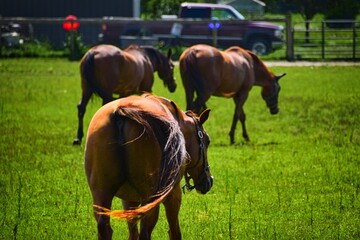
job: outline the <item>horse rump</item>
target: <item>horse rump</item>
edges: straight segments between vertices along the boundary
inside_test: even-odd
[[[113,98],[109,99],[109,94],[100,87],[96,78],[95,77],[95,57],[96,53],[94,50],[90,50],[90,51],[86,53],[82,61],[81,66],[81,70],[82,78],[85,80],[87,84],[94,94],[96,94],[104,100],[102,101],[108,102],[112,100],[112,99]]]
[[[114,211],[95,205],[94,207],[98,209],[97,214],[113,217],[117,219],[125,219],[130,222],[136,222],[142,218],[151,210],[160,204],[166,198],[180,178],[181,169],[184,163],[186,157],[185,140],[183,135],[177,122],[173,119],[175,121],[170,121],[166,118],[160,115],[156,116],[140,109],[132,107],[119,107],[114,113],[113,117],[118,133],[117,141],[122,152],[126,155],[126,145],[131,144],[135,144],[136,140],[142,137],[146,137],[148,139],[152,139],[158,143],[162,152],[159,175],[158,174],[156,184],[154,187],[155,191],[141,207],[129,210],[114,210]],[[125,124],[126,121],[134,121],[144,128],[141,134],[135,138],[130,140],[124,139]],[[141,151],[141,147],[139,144],[139,151]]]

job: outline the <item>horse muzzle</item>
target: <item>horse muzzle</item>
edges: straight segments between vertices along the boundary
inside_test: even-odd
[[[278,106],[272,106],[274,107],[270,107],[270,113],[273,115],[277,114],[279,111],[279,110]]]
[[[213,176],[211,175],[208,177],[203,179],[202,181],[195,185],[195,188],[198,193],[205,194],[212,188],[213,184]]]
[[[171,93],[175,92],[176,88],[177,88],[177,84],[176,83],[168,85],[168,88]]]
[[[269,108],[271,114],[273,115],[278,113],[279,111],[277,99],[276,100],[273,96],[272,98],[266,99],[266,103],[268,108]]]

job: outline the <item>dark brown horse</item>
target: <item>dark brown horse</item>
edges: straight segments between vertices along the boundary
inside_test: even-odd
[[[113,101],[105,105],[98,110],[91,121],[87,135],[85,155],[85,166],[88,182],[93,198],[95,218],[97,222],[99,239],[111,239],[112,231],[110,225],[109,216],[126,219],[128,223],[129,239],[149,239],[158,219],[160,202],[164,204],[169,227],[170,239],[181,239],[178,215],[181,203],[181,193],[180,180],[184,174],[188,189],[195,188],[199,193],[206,194],[212,186],[213,182],[207,159],[207,150],[209,143],[209,138],[202,125],[207,120],[210,110],[205,110],[199,117],[191,112],[182,112],[175,103],[169,100],[147,94],[141,96],[131,96]],[[115,196],[122,199],[124,210],[111,211],[112,200]],[[136,222],[141,219],[139,233]],[[193,178],[194,186],[190,186],[189,179]]]
[[[94,93],[100,96],[103,101],[103,105],[113,100],[113,94],[117,94],[121,97],[125,97],[134,94],[140,94],[144,92],[151,92],[154,80],[154,72],[157,71],[159,78],[163,80],[165,86],[167,86],[170,92],[174,92],[176,88],[176,84],[173,75],[173,70],[174,66],[171,60],[171,50],[169,50],[167,56],[162,53],[153,47],[149,46],[139,47],[133,44],[123,51],[116,47],[111,45],[100,45],[92,48],[85,54],[81,61],[80,65],[82,96],[78,106],[78,126],[77,137],[72,144],[76,145],[81,144],[83,133],[83,119],[88,101]]]
[[[186,94],[187,110],[192,110],[196,112],[206,108],[205,102],[213,95],[221,97],[232,98],[236,105],[231,128],[229,135],[231,143],[234,143],[234,137],[237,121],[240,120],[245,140],[249,140],[245,125],[245,114],[243,110],[243,106],[253,85],[261,86],[262,90],[261,94],[272,114],[278,113],[278,96],[280,89],[278,81],[284,74],[276,76],[270,72],[263,62],[253,53],[238,47],[232,47],[224,51],[221,51],[213,47],[205,45],[195,45],[185,50],[181,56],[179,61],[182,80]],[[194,92],[196,92],[197,97],[194,102]]]

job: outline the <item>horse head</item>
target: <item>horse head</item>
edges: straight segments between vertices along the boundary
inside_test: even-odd
[[[213,177],[210,172],[210,167],[208,163],[207,156],[207,150],[210,143],[209,137],[202,125],[207,120],[209,115],[210,109],[206,109],[198,116],[189,110],[186,114],[191,120],[195,126],[195,131],[193,131],[190,137],[186,140],[187,150],[189,157],[189,162],[186,167],[185,172],[185,187],[189,190],[196,189],[199,193],[204,194],[208,192],[211,188],[213,184]],[[190,183],[190,179],[192,179],[194,184],[192,187]]]
[[[162,60],[160,62],[158,70],[158,76],[164,81],[164,85],[167,86],[170,92],[174,92],[175,91],[177,86],[175,82],[174,73],[174,65],[171,59],[172,52],[171,49],[169,49],[166,57],[162,53],[161,56]]]
[[[278,98],[281,88],[279,84],[279,79],[285,75],[287,75],[285,73],[273,77],[272,81],[273,83],[270,87],[266,88],[263,88],[262,93],[261,91],[262,96],[266,103],[268,108],[269,108],[271,114],[276,114],[279,112],[278,103]]]
[[[168,88],[170,92],[174,92],[175,91],[177,86],[175,81],[174,74],[174,65],[171,59],[172,52],[170,48],[168,51],[167,56],[158,50],[153,47],[146,46],[142,46],[142,48],[145,52],[149,58],[153,66],[154,71],[158,71],[158,77],[164,81],[164,85]]]

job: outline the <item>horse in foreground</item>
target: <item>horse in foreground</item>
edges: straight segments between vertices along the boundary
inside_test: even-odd
[[[277,114],[279,110],[278,107],[278,97],[280,89],[279,80],[285,73],[277,76],[270,72],[263,62],[253,53],[236,46],[231,47],[224,51],[221,51],[213,47],[206,45],[195,45],[185,50],[181,56],[179,62],[182,81],[186,94],[187,110],[192,110],[197,113],[206,108],[206,102],[212,95],[222,97],[233,98],[236,106],[231,127],[229,134],[231,143],[234,144],[234,136],[237,123],[239,119],[242,125],[243,136],[246,141],[250,141],[245,125],[245,115],[243,106],[253,85],[261,86],[262,90],[261,94],[272,114]],[[194,100],[194,95],[195,91],[197,96],[196,100]]]
[[[138,96],[131,96],[113,101],[101,107],[95,114],[90,123],[86,141],[85,160],[86,175],[93,199],[95,217],[97,222],[99,239],[111,239],[112,233],[109,216],[127,220],[129,232],[129,239],[149,239],[158,219],[160,202],[164,204],[169,227],[169,233],[170,239],[181,239],[178,215],[181,203],[181,193],[180,180],[185,174],[186,186],[189,190],[194,188],[200,193],[205,194],[211,189],[213,182],[207,158],[207,150],[209,143],[209,138],[202,125],[208,118],[210,110],[205,110],[198,116],[191,112],[182,112],[176,104],[169,100],[148,94]],[[124,210],[110,211],[114,196],[121,198]],[[138,230],[136,221],[141,219],[140,232]],[[190,186],[190,179],[193,179],[194,186]]]
[[[103,105],[113,100],[113,94],[117,94],[121,97],[126,97],[135,94],[140,94],[144,92],[151,92],[154,80],[154,72],[157,72],[160,79],[164,80],[164,85],[167,86],[170,92],[174,92],[176,88],[176,84],[173,75],[174,66],[171,60],[171,50],[169,50],[167,56],[162,53],[153,47],[149,46],[144,46],[140,47],[136,45],[130,45],[127,49],[123,50],[111,45],[99,45],[90,49],[84,56],[81,61],[80,65],[82,96],[78,106],[78,124],[77,137],[72,144],[77,145],[81,144],[83,133],[83,119],[88,101],[94,93],[102,97]]]

